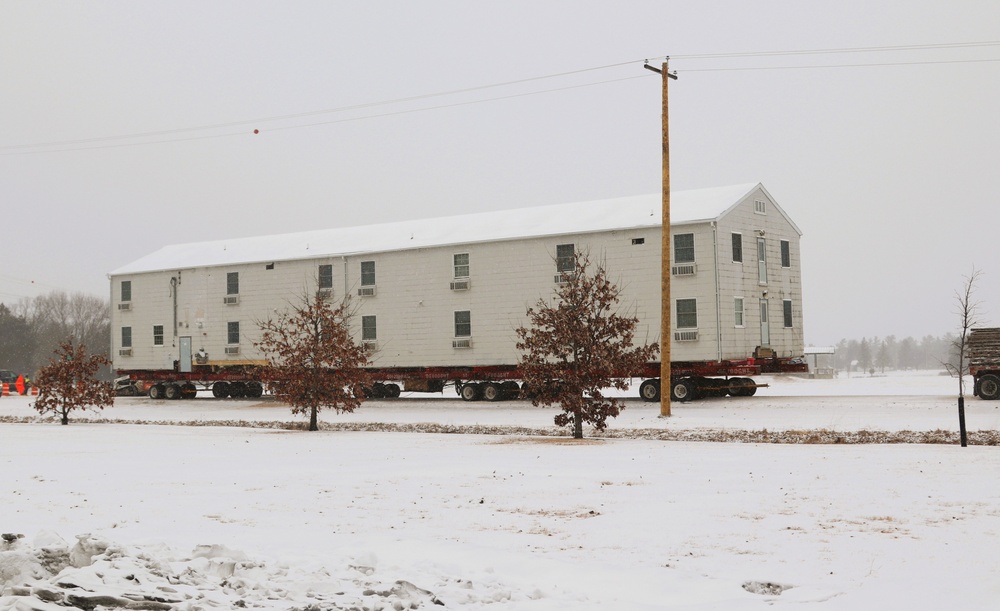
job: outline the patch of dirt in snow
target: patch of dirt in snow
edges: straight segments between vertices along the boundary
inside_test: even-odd
[[[0,609],[28,609],[40,611],[59,611],[67,608],[104,609],[182,610],[216,608],[240,609],[245,608],[301,611],[430,609],[450,603],[489,602],[514,598],[537,598],[537,592],[519,594],[500,584],[477,584],[451,576],[433,577],[435,591],[403,579],[386,578],[373,555],[341,560],[336,566],[293,567],[283,563],[258,561],[220,545],[199,545],[189,554],[178,555],[166,548],[132,549],[85,533],[72,546],[52,533],[40,533],[31,544],[18,534],[5,535],[0,547]]]

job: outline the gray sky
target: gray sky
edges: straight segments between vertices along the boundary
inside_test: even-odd
[[[955,293],[975,265],[983,272],[978,291],[984,322],[1000,324],[1000,117],[1000,4],[994,0],[738,1],[268,2],[52,2],[0,0],[0,226],[0,300],[8,303],[56,289],[109,295],[106,273],[167,244],[653,193],[660,189],[660,80],[641,63],[668,55],[681,78],[670,89],[672,184],[676,190],[761,181],[802,229],[805,342],[822,346],[846,337],[940,334],[957,329]],[[876,50],[804,55],[794,51],[862,48]],[[951,43],[994,43],[956,49]],[[780,51],[774,56],[740,54]]]

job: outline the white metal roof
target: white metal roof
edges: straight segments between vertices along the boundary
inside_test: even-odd
[[[621,198],[477,213],[448,217],[393,222],[373,225],[315,230],[303,232],[170,245],[114,270],[111,275],[251,263],[329,257],[430,247],[637,228],[662,225],[661,193]],[[760,185],[752,183],[732,186],[675,192],[671,194],[671,225],[718,219]]]

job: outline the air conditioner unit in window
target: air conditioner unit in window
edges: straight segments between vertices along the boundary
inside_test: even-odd
[[[452,343],[454,348],[458,349],[461,348],[472,348],[472,342],[471,338],[466,338],[464,339],[454,339]]]
[[[569,282],[569,278],[568,274],[563,273],[559,273],[554,276],[554,282],[557,284],[565,284]]]
[[[672,266],[671,271],[672,275],[679,276],[692,275],[696,274],[696,264],[687,264],[685,265],[680,265]]]
[[[456,279],[450,283],[450,288],[452,291],[467,290],[470,288],[470,279]]]
[[[131,310],[131,305],[133,305],[129,302],[118,303],[118,310],[123,311],[127,311]]]
[[[328,299],[332,297],[332,289],[327,288],[325,289],[320,289],[316,292],[321,299]]]
[[[358,289],[358,296],[369,297],[376,295],[376,286],[364,286]]]
[[[119,350],[119,355],[122,356],[132,356],[132,348],[123,348]]]
[[[240,353],[240,346],[236,345],[237,346],[225,346],[225,355],[236,355]]]
[[[698,341],[698,331],[678,331],[674,333],[674,341]]]
[[[223,298],[226,305],[236,305],[240,303],[239,295],[229,295]]]

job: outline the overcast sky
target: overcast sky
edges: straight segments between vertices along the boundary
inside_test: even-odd
[[[667,56],[680,77],[670,89],[672,185],[677,190],[761,181],[802,230],[805,340],[822,346],[846,337],[937,335],[956,330],[955,293],[974,266],[983,271],[977,293],[984,322],[1000,324],[1000,7],[996,0],[733,1],[259,2],[51,2],[0,0],[0,300],[8,303],[54,290],[110,295],[106,273],[168,244],[654,193],[660,189],[660,79],[642,66]]]

